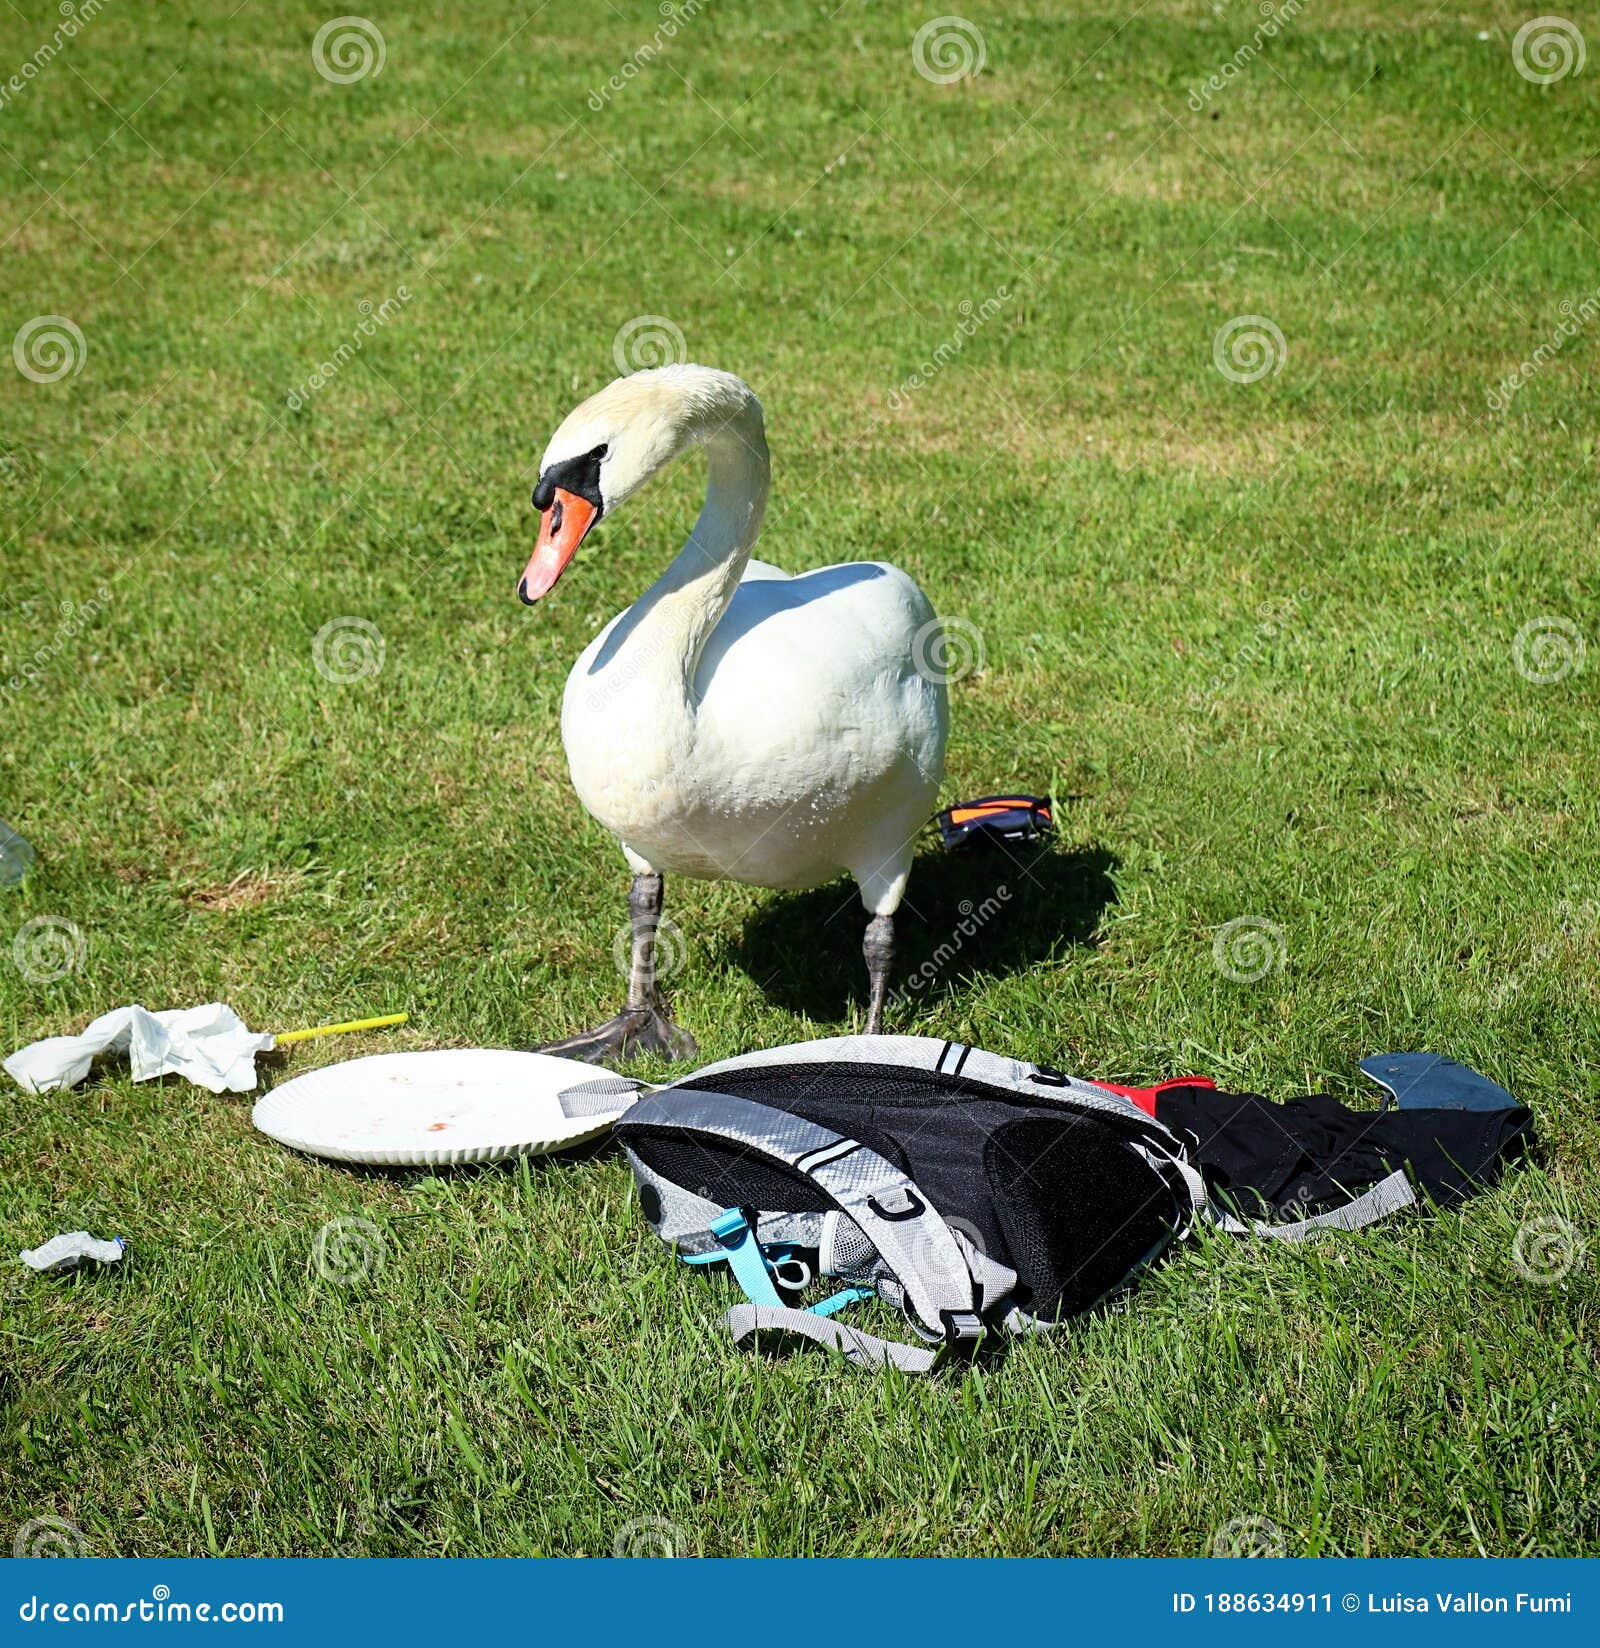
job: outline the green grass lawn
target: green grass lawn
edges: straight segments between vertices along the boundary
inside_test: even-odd
[[[402,1032],[314,1044],[285,1055],[268,1080],[364,1051],[528,1045],[595,1023],[617,1005],[626,872],[613,842],[580,812],[567,781],[557,706],[585,640],[664,565],[703,486],[692,465],[594,532],[560,589],[535,611],[514,586],[533,542],[528,494],[549,432],[615,372],[613,340],[633,317],[665,317],[692,357],[745,375],[765,402],[773,507],[759,553],[792,571],[855,558],[890,558],[916,575],[982,666],[954,686],[949,797],[1014,786],[1051,793],[1061,834],[1046,857],[951,867],[929,842],[902,923],[908,972],[948,947],[930,987],[896,1003],[889,1028],[951,1037],[1110,1079],[1199,1071],[1282,1097],[1362,1093],[1357,1060],[1394,1048],[1447,1052],[1510,1086],[1537,1114],[1544,1159],[1460,1212],[1286,1250],[1195,1239],[1125,1307],[1019,1347],[993,1369],[913,1384],[820,1357],[741,1358],[719,1325],[733,1285],[676,1267],[639,1214],[619,1155],[450,1175],[362,1175],[294,1156],[253,1133],[247,1100],[113,1072],[42,1099],[0,1084],[0,1253],[82,1226],[133,1243],[115,1273],[50,1282],[0,1263],[0,1535],[59,1517],[96,1553],[1200,1553],[1219,1533],[1291,1554],[1600,1552],[1600,940],[1595,377],[1600,62],[1544,84],[1525,78],[1512,42],[1538,6],[1294,6],[1256,54],[1260,9],[1247,0],[965,7],[984,44],[982,72],[949,83],[924,78],[912,39],[937,6],[804,0],[689,4],[655,54],[654,3],[373,10],[382,72],[325,78],[312,38],[338,7],[81,1],[74,38],[52,0],[12,0],[0,12],[1,343],[37,317],[65,317],[66,359],[48,357],[48,332],[0,358],[0,813],[37,844],[39,863],[22,889],[0,892],[0,1036],[7,1050],[134,999],[153,1007],[228,1000],[253,1026],[410,1009]],[[668,879],[680,964],[669,982],[705,1057],[860,1027],[860,910],[843,884],[780,896]],[[323,1280],[312,1247],[330,1220],[368,1220],[377,1262],[352,1286]],[[1263,922],[1272,967],[1241,983],[1217,965],[1218,930]],[[381,669],[342,683],[314,667],[315,638],[339,619]],[[1530,1220],[1559,1220],[1564,1278],[1535,1282],[1513,1249]],[[948,956],[964,902],[1005,909]],[[1267,355],[1228,354],[1238,316]],[[1572,12],[1600,54],[1600,12]]]

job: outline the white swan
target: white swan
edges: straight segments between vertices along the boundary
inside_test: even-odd
[[[893,953],[893,918],[942,776],[948,717],[936,617],[925,595],[908,575],[885,563],[851,563],[794,576],[748,558],[764,517],[770,471],[760,403],[739,377],[697,365],[672,365],[619,378],[571,412],[544,452],[533,501],[542,514],[538,542],[518,590],[529,605],[549,593],[592,525],[692,446],[706,449],[709,473],[705,502],[687,542],[661,577],[587,646],[567,679],[561,729],[575,789],[587,810],[618,838],[631,869],[632,966],[626,1007],[598,1030],[552,1045],[552,1050],[596,1060],[647,1050],[691,1057],[694,1041],[669,1019],[655,981],[654,948],[665,872],[781,888],[811,888],[847,871],[870,914],[864,945],[870,983],[867,1031],[879,1031]]]

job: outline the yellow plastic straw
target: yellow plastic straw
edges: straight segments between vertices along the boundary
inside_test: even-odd
[[[398,1013],[329,1025],[296,1030],[277,1035],[274,1044],[279,1047],[322,1036],[393,1026],[408,1022],[408,1012]]]

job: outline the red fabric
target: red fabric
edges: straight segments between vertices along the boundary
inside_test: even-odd
[[[1216,1084],[1211,1078],[1187,1076],[1168,1079],[1150,1087],[1138,1087],[1121,1085],[1096,1079],[1095,1084],[1130,1100],[1151,1116],[1155,1116],[1157,1098],[1161,1093],[1174,1088],[1187,1087],[1198,1087],[1215,1090]]]

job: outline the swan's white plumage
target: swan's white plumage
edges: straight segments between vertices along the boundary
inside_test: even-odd
[[[900,902],[917,835],[933,809],[942,773],[947,723],[945,687],[925,661],[938,655],[934,609],[912,578],[886,563],[849,563],[791,577],[748,556],[759,528],[769,477],[759,404],[741,380],[703,368],[674,366],[620,380],[568,416],[544,462],[608,445],[600,480],[608,509],[690,445],[707,447],[711,471],[706,504],[689,540],[666,574],[590,643],[567,678],[561,729],[575,788],[588,811],[621,840],[632,867],[783,888],[813,887],[848,871],[874,914],[890,913]]]

